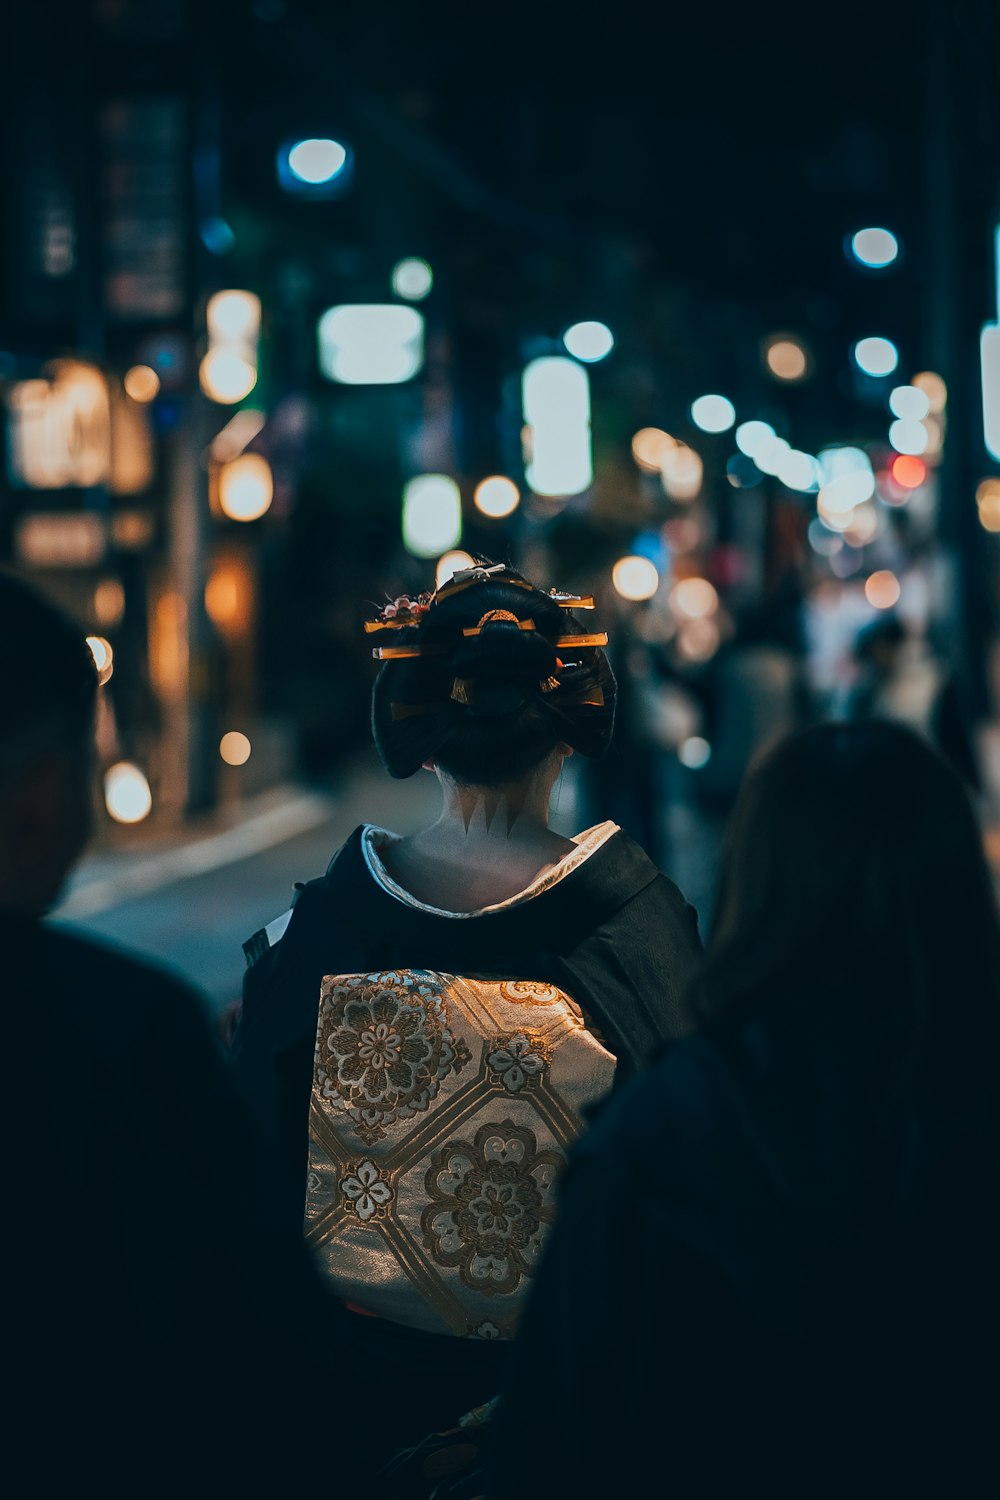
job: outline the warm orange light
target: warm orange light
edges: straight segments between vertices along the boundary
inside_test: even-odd
[[[633,457],[639,467],[651,472],[657,472],[661,467],[665,454],[675,446],[675,439],[664,431],[653,427],[640,429],[633,437],[631,446]]]
[[[992,477],[984,480],[977,486],[976,495],[980,523],[987,532],[1000,533],[1000,478]]]
[[[871,605],[878,609],[891,609],[898,601],[901,594],[901,588],[898,578],[889,570],[879,570],[869,576],[865,584],[865,595]]]
[[[218,496],[220,508],[229,519],[242,522],[254,521],[264,515],[271,505],[274,491],[272,471],[266,457],[256,453],[245,453],[220,467],[218,474]]]
[[[708,580],[697,577],[689,577],[676,583],[670,593],[669,602],[672,609],[678,614],[690,619],[699,619],[713,614],[718,606],[718,595],[716,589]]]
[[[937,414],[943,411],[947,402],[947,385],[940,375],[932,371],[923,371],[914,376],[911,383],[916,387],[924,392],[930,402],[929,411],[933,414]]]
[[[147,403],[155,399],[160,389],[160,379],[156,371],[151,366],[139,364],[132,367],[127,371],[123,379],[124,389],[129,398],[138,403]]]
[[[252,588],[248,570],[239,558],[225,558],[212,569],[205,587],[205,607],[210,618],[223,635],[237,634],[248,625],[251,610]]]
[[[97,668],[99,685],[103,685],[111,678],[114,668],[113,649],[105,637],[95,636],[86,636],[86,642]]]
[[[231,731],[223,734],[219,747],[219,753],[224,762],[233,766],[239,766],[245,764],[250,757],[252,749],[250,740],[245,734],[235,731]]]
[[[114,627],[120,623],[125,611],[125,595],[123,586],[117,579],[107,578],[98,583],[94,591],[93,606],[94,615],[98,623],[107,627]]]
[[[899,454],[893,461],[891,468],[892,478],[903,488],[914,489],[923,484],[927,476],[927,466],[922,459],[916,456]]]
[[[766,350],[765,358],[770,373],[777,379],[788,382],[795,382],[802,379],[806,372],[808,363],[805,351],[800,344],[789,338],[779,338],[769,343]]]

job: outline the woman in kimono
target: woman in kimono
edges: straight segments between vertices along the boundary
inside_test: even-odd
[[[540,590],[503,564],[461,571],[433,595],[395,600],[368,624],[382,666],[373,692],[372,735],[389,775],[405,779],[425,767],[441,782],[442,810],[435,824],[406,838],[369,823],[356,829],[322,876],[302,887],[290,913],[246,944],[250,962],[231,1062],[279,1155],[290,1214],[301,1223],[338,1300],[356,1315],[357,1350],[342,1378],[372,1385],[372,1427],[365,1437],[373,1462],[491,1398],[554,1211],[556,1181],[586,1109],[641,1068],[656,1047],[688,1029],[683,995],[701,954],[695,914],[673,884],[620,828],[608,821],[566,839],[548,825],[550,795],[567,755],[602,756],[611,741],[616,684],[602,648],[608,638],[575,618],[594,601]]]

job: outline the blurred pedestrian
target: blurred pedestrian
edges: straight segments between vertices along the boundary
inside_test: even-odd
[[[393,600],[370,625],[384,663],[374,688],[372,722],[376,746],[390,775],[405,779],[426,766],[441,782],[443,809],[434,825],[406,838],[369,824],[356,829],[323,876],[302,888],[289,916],[251,942],[242,1016],[231,1053],[234,1067],[278,1141],[286,1176],[289,1221],[301,1223],[369,1345],[371,1359],[350,1372],[366,1391],[384,1388],[386,1371],[407,1372],[405,1388],[372,1404],[370,1428],[357,1436],[372,1464],[492,1397],[553,1210],[555,1182],[583,1109],[642,1066],[658,1044],[688,1027],[681,997],[700,954],[695,915],[677,889],[612,821],[565,839],[548,825],[550,795],[566,755],[601,756],[612,737],[616,683],[601,646],[607,639],[567,613],[588,601],[541,591],[508,567],[483,564],[458,573],[432,596]]]
[[[0,724],[0,938],[5,1006],[5,1271],[3,1444],[11,1482],[24,1495],[51,1495],[68,1487],[105,1495],[174,1493],[212,1483],[227,1493],[262,1493],[252,1485],[303,1479],[300,1432],[314,1381],[323,1366],[309,1351],[331,1333],[336,1311],[295,1236],[276,1234],[265,1170],[206,1019],[204,997],[163,970],[44,921],[87,838],[91,825],[97,673],[82,630],[23,579],[0,572],[0,637],[7,643]]]
[[[702,1034],[679,1042],[607,1106],[576,1149],[563,1182],[558,1217],[514,1349],[494,1428],[489,1500],[621,1494],[966,1495],[995,1493],[1000,1470],[993,1438],[1000,1300],[996,1289],[993,1180],[999,1135],[995,1067],[1000,1029],[1000,925],[976,820],[959,777],[922,739],[898,725],[868,723],[814,726],[783,741],[750,772],[735,812],[704,970],[693,994]]]
[[[889,613],[877,617],[860,631],[855,639],[854,655],[859,675],[847,699],[846,716],[851,719],[883,718],[905,724],[930,741],[951,762],[972,792],[980,792],[982,785],[978,762],[962,707],[956,678],[924,640],[911,634],[895,614]]]

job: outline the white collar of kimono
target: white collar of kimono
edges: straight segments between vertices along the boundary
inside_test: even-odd
[[[407,905],[430,914],[459,920],[502,911],[532,899],[562,880],[592,855],[620,830],[618,825],[610,820],[594,826],[572,837],[575,848],[561,859],[553,868],[537,876],[521,891],[501,902],[468,911],[456,912],[432,906],[420,901],[397,883],[387,871],[378,852],[399,841],[400,835],[375,825],[366,825],[363,830],[362,849],[367,867],[373,878],[386,892]]]

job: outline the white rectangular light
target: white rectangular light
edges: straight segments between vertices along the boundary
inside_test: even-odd
[[[403,497],[402,530],[404,545],[412,555],[422,558],[434,558],[456,547],[461,539],[462,523],[460,490],[455,481],[445,474],[423,474],[411,479],[404,487]]]
[[[575,361],[561,356],[548,356],[533,360],[525,368],[522,378],[522,407],[525,424],[531,429],[531,455],[525,471],[528,484],[536,494],[553,497],[575,495],[588,488],[593,481],[589,379],[586,369]]]
[[[985,446],[991,457],[1000,461],[1000,323],[985,324],[981,333],[981,359],[984,435]]]
[[[335,382],[349,384],[394,384],[409,380],[422,369],[424,354],[424,318],[414,307],[397,304],[347,304],[329,308],[320,316],[317,326],[320,371],[325,377]]]

